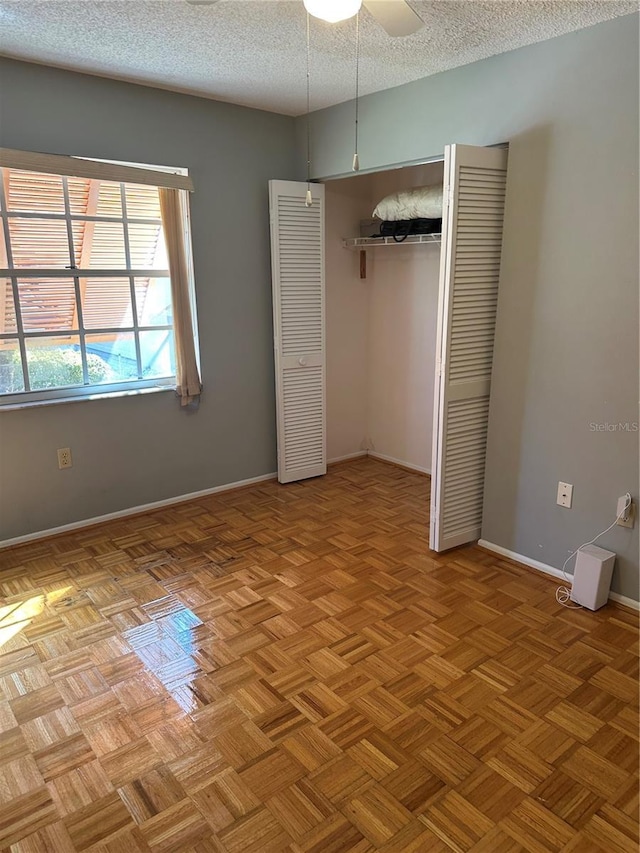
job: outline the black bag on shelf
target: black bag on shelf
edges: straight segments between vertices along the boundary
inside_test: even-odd
[[[403,242],[409,235],[431,234],[440,233],[442,225],[442,218],[436,219],[420,219],[389,221],[383,221],[380,225],[380,236],[385,237],[392,237],[395,242]]]

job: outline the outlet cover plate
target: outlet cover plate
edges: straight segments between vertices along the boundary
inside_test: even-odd
[[[635,503],[632,501],[627,510],[625,515],[617,518],[617,525],[628,528],[633,528],[634,524],[635,510]],[[617,511],[617,516],[620,516],[624,509],[627,502],[627,495],[618,498]]]
[[[569,508],[571,507],[572,503],[573,485],[559,481],[558,485],[557,500],[557,504],[564,507]]]
[[[72,459],[71,452],[70,448],[60,448],[57,451],[58,466],[60,470],[72,467]]]

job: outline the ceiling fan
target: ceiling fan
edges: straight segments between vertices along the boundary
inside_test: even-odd
[[[379,24],[391,36],[407,36],[417,31],[423,27],[424,23],[405,0],[358,0],[303,0],[305,8],[313,16],[331,23],[336,23],[355,16],[363,5]],[[219,0],[185,0],[191,5],[213,5]]]

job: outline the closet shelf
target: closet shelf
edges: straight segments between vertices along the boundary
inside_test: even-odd
[[[353,249],[363,249],[382,246],[399,246],[413,244],[441,243],[441,233],[435,234],[424,234],[410,235],[400,242],[395,241],[393,237],[358,237],[343,239],[342,243],[344,248]]]

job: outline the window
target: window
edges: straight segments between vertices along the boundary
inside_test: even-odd
[[[175,354],[171,284],[157,186],[4,167],[0,171],[0,405],[23,403],[176,384]]]

